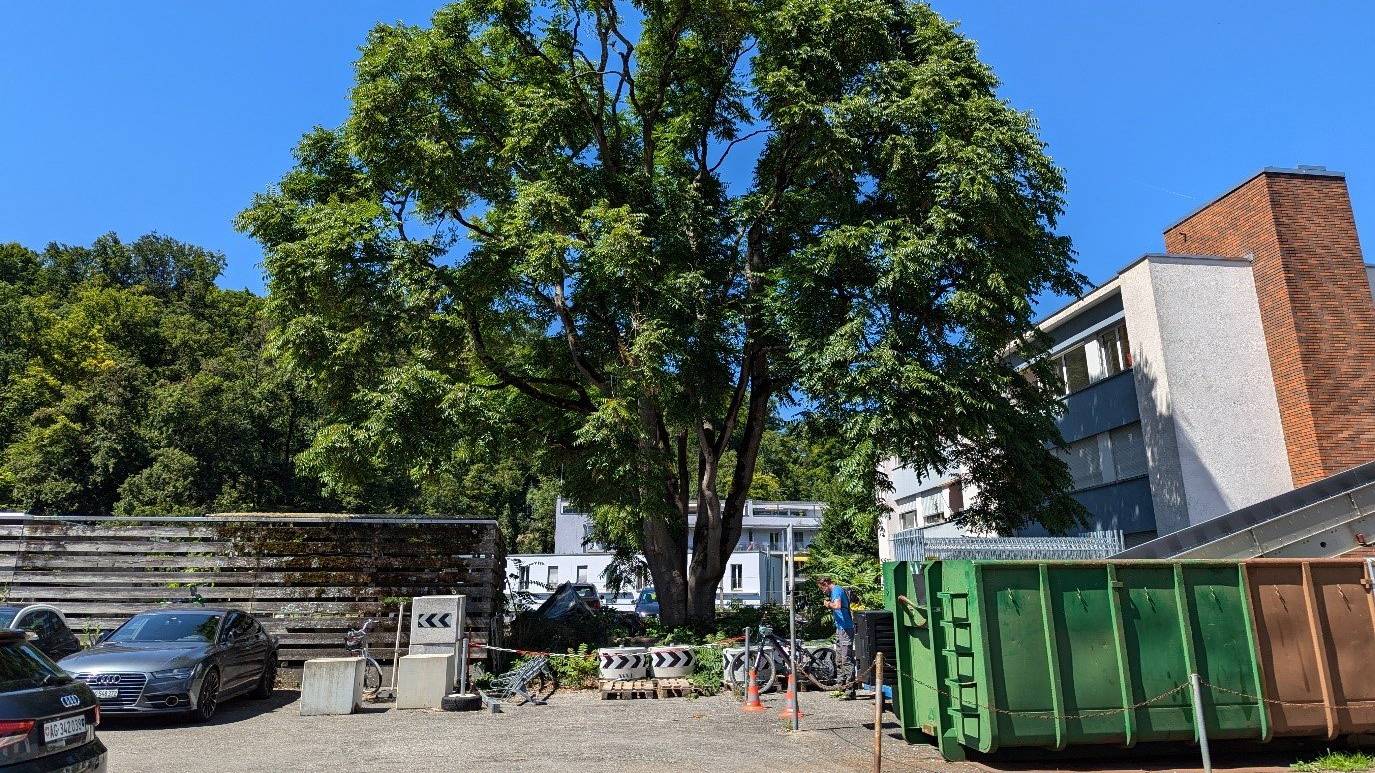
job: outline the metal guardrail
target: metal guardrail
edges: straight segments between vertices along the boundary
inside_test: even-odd
[[[1182,558],[1217,559],[1241,559],[1255,557],[1326,557],[1337,556],[1368,544],[1375,533],[1375,462],[1370,462],[1136,546],[1116,557],[1126,559]]]
[[[918,563],[927,559],[1026,560],[1102,560],[1121,552],[1124,546],[1122,531],[1092,532],[1081,536],[1065,537],[927,537],[919,527],[898,532],[894,537],[895,559]]]

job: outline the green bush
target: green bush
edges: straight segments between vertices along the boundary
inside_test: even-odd
[[[581,644],[575,649],[569,649],[566,653],[577,657],[551,657],[550,661],[561,686],[573,689],[589,687],[596,687],[598,683],[599,667],[595,649],[591,649],[585,644]]]
[[[695,650],[696,660],[693,674],[689,678],[690,682],[700,691],[706,694],[714,694],[721,689],[723,681],[724,665],[723,653],[721,647],[706,647]]]

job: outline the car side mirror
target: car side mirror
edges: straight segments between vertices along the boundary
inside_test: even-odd
[[[103,631],[95,638],[95,644],[100,644],[109,639],[113,632],[114,631]]]

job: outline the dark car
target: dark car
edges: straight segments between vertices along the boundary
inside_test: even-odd
[[[658,616],[660,612],[660,606],[653,587],[648,587],[641,590],[637,599],[635,606],[635,613],[643,617]]]
[[[186,712],[199,721],[209,720],[220,702],[245,693],[261,699],[271,696],[277,668],[277,643],[250,614],[230,608],[190,607],[151,611],[137,614],[86,651],[65,658],[60,665],[92,689],[105,713],[149,714]]]
[[[7,773],[33,773],[56,771],[64,773],[103,773],[106,769],[106,749],[94,732],[100,720],[100,709],[93,693],[87,686],[75,680],[38,649],[25,633],[11,630],[0,630],[0,771]]]
[[[573,583],[571,586],[573,591],[582,602],[590,609],[594,610],[599,610],[602,605],[601,599],[595,585],[588,583]]]
[[[33,642],[45,655],[56,661],[79,651],[81,646],[77,638],[69,628],[62,612],[55,607],[41,604],[0,605],[0,629],[11,629],[29,632],[35,635]]]

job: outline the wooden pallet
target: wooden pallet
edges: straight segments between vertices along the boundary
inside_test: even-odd
[[[600,696],[601,700],[618,699],[652,699],[678,697],[689,697],[698,692],[696,688],[687,678],[649,678],[629,680],[600,680]]]

